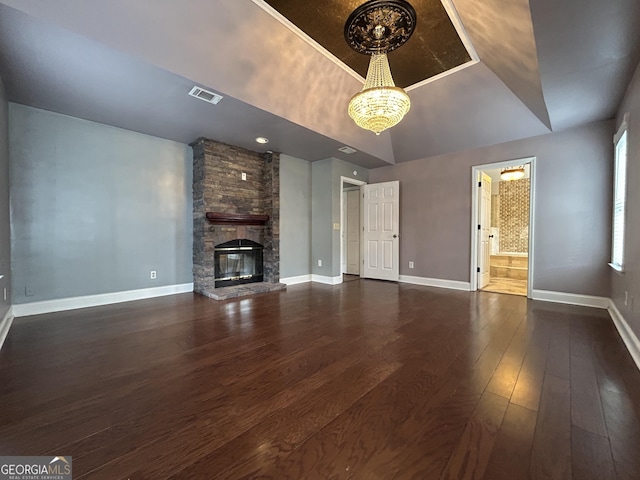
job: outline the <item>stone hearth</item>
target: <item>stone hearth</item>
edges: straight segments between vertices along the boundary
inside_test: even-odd
[[[193,259],[194,291],[212,298],[220,299],[285,288],[279,281],[279,153],[263,154],[201,138],[191,145],[193,149]],[[248,239],[263,245],[264,275],[264,285],[258,283],[252,288],[243,285],[224,296],[221,288],[216,289],[214,279],[214,246],[237,239]],[[262,225],[242,224],[242,222],[219,224],[206,219],[208,212],[246,216],[268,216],[268,220]],[[227,289],[236,287],[222,287]]]
[[[205,291],[200,293],[210,298],[217,300],[225,300],[244,296],[270,292],[283,290],[286,289],[286,285],[281,283],[270,283],[263,282],[259,283],[256,283],[217,288]]]

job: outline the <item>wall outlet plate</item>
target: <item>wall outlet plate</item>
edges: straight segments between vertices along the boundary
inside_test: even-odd
[[[318,267],[322,267],[322,260],[320,259],[318,259],[317,263]]]
[[[409,268],[412,269],[414,268],[414,263],[413,261],[409,261]]]
[[[153,271],[150,271],[150,279],[156,279],[157,277],[157,272],[155,270],[151,270]]]
[[[242,172],[241,175],[241,179],[244,181],[248,180],[247,179],[247,174],[244,172]]]

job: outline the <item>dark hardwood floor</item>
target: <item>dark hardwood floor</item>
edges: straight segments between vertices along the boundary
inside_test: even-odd
[[[604,310],[529,301],[523,297],[483,292],[474,293],[358,279],[335,287],[316,284],[290,286],[287,291],[219,302],[198,295],[185,294],[135,302],[17,319],[0,353],[0,455],[72,455],[75,479],[387,479],[640,479],[640,375]]]

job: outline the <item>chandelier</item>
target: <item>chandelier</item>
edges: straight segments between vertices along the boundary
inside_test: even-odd
[[[523,178],[525,175],[525,169],[524,164],[520,166],[508,167],[501,170],[500,176],[501,180],[508,181],[517,180]]]
[[[410,108],[410,98],[403,89],[395,86],[386,54],[403,45],[410,37],[416,27],[416,12],[406,0],[370,0],[353,11],[346,22],[344,32],[345,38],[350,47],[360,53],[371,55],[366,80],[362,90],[354,95],[349,102],[348,113],[359,127],[373,131],[377,135],[400,122]]]

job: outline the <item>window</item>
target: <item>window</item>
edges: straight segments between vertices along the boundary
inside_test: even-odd
[[[627,145],[628,129],[628,115],[626,113],[620,128],[614,137],[614,182],[612,236],[612,253],[610,265],[615,269],[622,272],[624,269],[624,248],[625,226],[626,198]]]

